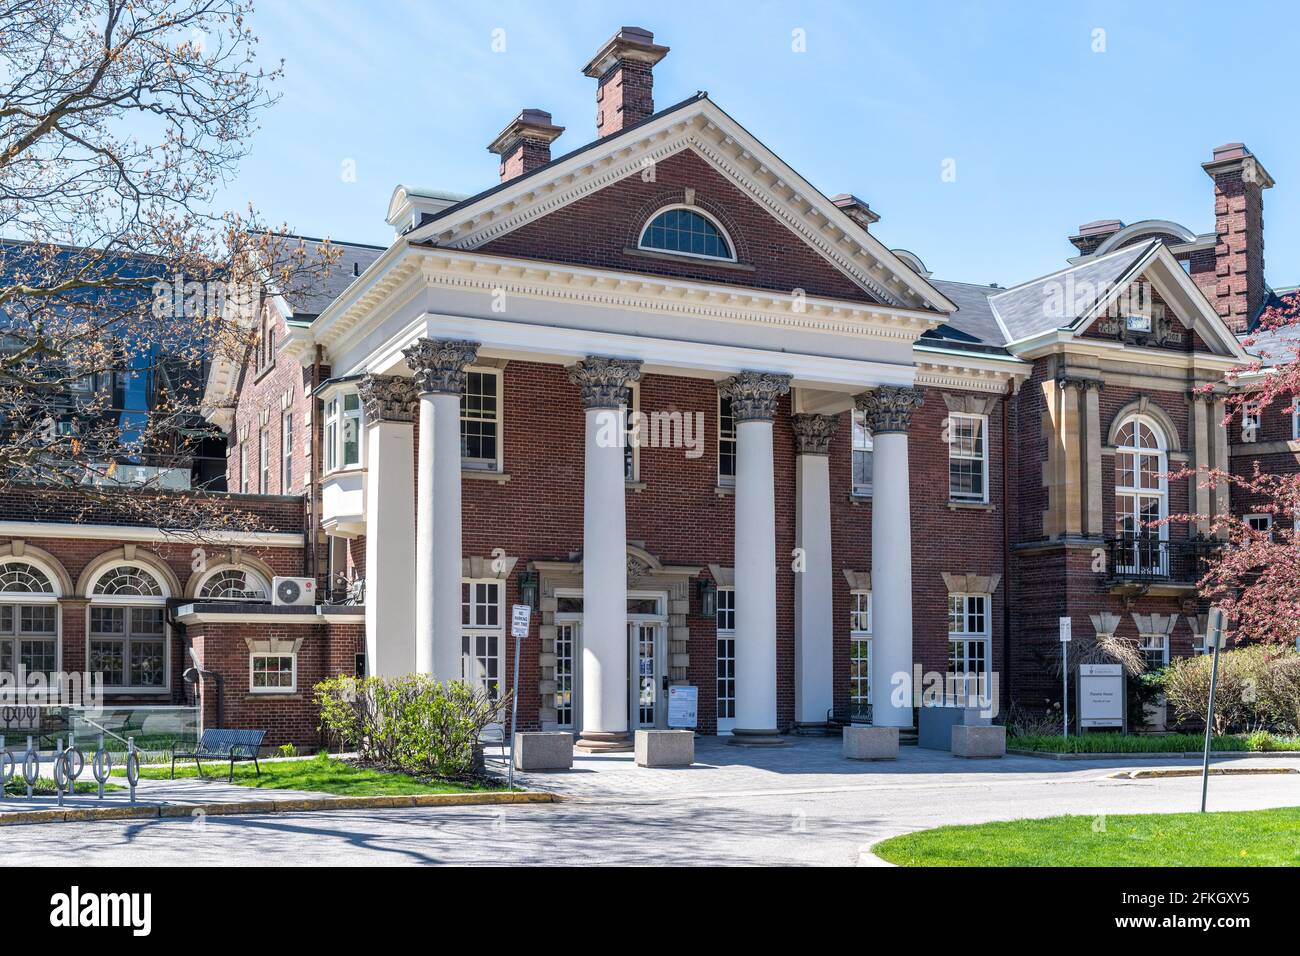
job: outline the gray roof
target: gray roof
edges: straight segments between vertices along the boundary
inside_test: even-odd
[[[1000,287],[960,282],[930,279],[931,284],[958,306],[959,312],[950,314],[946,323],[924,337],[948,340],[953,343],[968,343],[1001,346],[1006,344],[1006,338],[998,324],[989,301],[990,296],[1003,291]]]
[[[1073,328],[1081,318],[1088,317],[1110,290],[1127,282],[1135,268],[1160,245],[1159,239],[1125,248],[995,294],[988,301],[995,315],[1002,323],[1013,342],[1056,329]]]
[[[303,237],[293,237],[300,240],[305,254],[302,268],[296,271],[288,287],[281,290],[282,296],[292,310],[294,319],[310,319],[318,315],[385,251],[385,247]],[[327,264],[321,264],[317,258],[318,252],[326,242],[339,255]],[[297,255],[297,243],[288,251]]]

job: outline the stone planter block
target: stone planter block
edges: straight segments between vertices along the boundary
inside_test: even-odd
[[[952,727],[951,749],[954,756],[969,758],[998,758],[1006,755],[1005,726],[982,726],[956,725]]]
[[[897,759],[899,747],[899,727],[882,727],[850,726],[843,729],[843,756],[848,759],[861,760],[888,760]]]
[[[567,770],[572,768],[573,762],[574,739],[572,733],[559,731],[548,731],[544,732],[517,732],[514,738],[513,756],[516,770],[525,771]]]
[[[678,730],[636,730],[635,735],[635,763],[642,767],[680,767],[689,766],[694,763],[694,731],[679,728]]]

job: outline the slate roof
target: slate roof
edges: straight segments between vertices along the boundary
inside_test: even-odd
[[[1293,316],[1300,316],[1300,286],[1275,290],[1271,289],[1254,321],[1251,331],[1239,337],[1243,339],[1253,339],[1252,344],[1246,347],[1249,354],[1262,358],[1265,366],[1280,365],[1294,360],[1300,347],[1300,324],[1292,324],[1270,329],[1260,329],[1259,324],[1261,316],[1270,309],[1276,309]]]
[[[1110,289],[1127,283],[1135,269],[1161,243],[1158,239],[1125,248],[995,294],[989,298],[989,304],[1011,342],[1022,340],[1051,330],[1073,328],[1080,319],[1088,317]],[[1072,298],[1064,314],[1056,314],[1046,304],[1057,296]]]
[[[1007,343],[1006,337],[999,326],[990,303],[990,296],[1003,291],[1000,287],[969,283],[930,279],[931,284],[958,306],[959,311],[950,315],[947,322],[922,337],[923,341],[933,339],[944,340],[945,345],[980,344],[1000,347]]]

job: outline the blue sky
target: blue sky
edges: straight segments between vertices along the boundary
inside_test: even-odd
[[[226,202],[254,202],[267,218],[306,234],[385,244],[392,236],[383,214],[398,182],[472,193],[496,182],[496,159],[484,148],[522,107],[546,108],[567,131],[554,145],[557,156],[594,138],[594,83],[579,70],[620,24],[644,26],[673,51],[655,70],[656,105],[667,106],[701,89],[824,193],[854,192],[883,215],[873,230],[887,245],[915,251],[938,278],[1011,284],[1060,268],[1073,249],[1065,240],[1079,224],[1097,219],[1171,218],[1199,232],[1213,229],[1212,184],[1200,167],[1218,143],[1244,141],[1278,182],[1265,196],[1267,279],[1276,286],[1300,282],[1300,152],[1291,115],[1295,90],[1293,51],[1300,7],[1241,2],[827,3],[629,2],[545,3],[262,0],[250,23],[263,40],[259,56],[286,60],[281,102],[266,115]],[[804,31],[806,52],[791,50],[794,30]],[[504,30],[505,52],[493,52],[493,30]],[[954,160],[955,181],[943,181],[944,160]],[[1097,30],[1104,30],[1104,52],[1093,52]],[[343,176],[347,162],[355,163],[355,182]]]

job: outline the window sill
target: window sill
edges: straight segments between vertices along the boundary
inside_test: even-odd
[[[276,367],[274,359],[271,363],[258,372],[252,380],[252,384],[256,385],[270,374]]]
[[[511,479],[511,475],[505,472],[490,470],[467,468],[462,468],[462,478],[467,478],[477,480],[483,480],[494,481],[499,484],[504,484]]]
[[[322,474],[321,482],[327,482],[333,479],[340,478],[352,475],[365,474],[366,468],[359,464],[337,467]]]
[[[635,481],[630,480],[625,482],[625,488],[629,491],[639,492],[644,491],[647,487],[647,482],[637,480]]]
[[[728,260],[708,258],[700,256],[682,255],[661,251],[644,249],[633,247],[623,248],[623,253],[628,256],[652,259],[683,264],[700,265],[751,273],[757,271],[755,266]]]
[[[848,499],[851,504],[857,505],[870,504],[874,497],[869,493],[865,493],[852,492],[848,495]]]
[[[995,511],[996,507],[990,503],[953,501],[949,501],[947,504],[948,509],[953,511],[962,510],[969,510],[989,512]]]
[[[719,484],[720,485],[715,486],[714,492],[716,496],[721,497],[731,496],[735,494],[735,486]]]
[[[250,691],[245,696],[245,700],[250,701],[273,701],[302,700],[301,694],[296,691],[274,691],[260,692]]]

